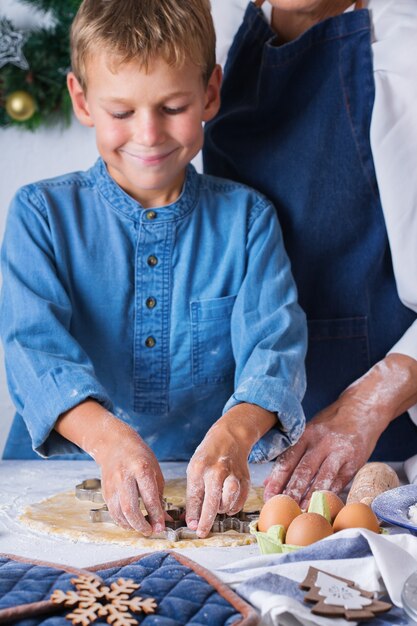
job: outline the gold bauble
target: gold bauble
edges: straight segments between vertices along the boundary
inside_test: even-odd
[[[25,91],[22,90],[13,92],[6,97],[6,112],[13,120],[21,122],[27,121],[29,119],[33,116],[36,110],[36,103],[33,97]]]

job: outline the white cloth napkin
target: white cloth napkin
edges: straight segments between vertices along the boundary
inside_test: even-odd
[[[417,483],[417,454],[408,459],[404,464],[404,470],[408,479],[409,483]]]
[[[392,603],[396,606],[388,614],[379,614],[375,622],[379,624],[407,624],[407,618],[402,610],[401,592],[406,579],[417,570],[417,537],[404,533],[388,535],[379,535],[363,529],[347,529],[298,551],[284,555],[274,554],[262,555],[224,566],[216,570],[216,575],[257,608],[262,615],[262,626],[296,626],[300,625],[337,626],[352,626],[353,622],[338,618],[326,618],[311,613],[311,605],[304,602],[305,592],[299,589],[299,583],[303,581],[307,574],[309,566],[352,580],[365,590],[389,595]]]

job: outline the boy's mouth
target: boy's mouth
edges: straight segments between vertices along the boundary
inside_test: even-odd
[[[177,147],[167,152],[154,154],[138,154],[131,152],[127,150],[121,150],[122,153],[126,154],[130,157],[146,165],[157,165],[165,160],[177,150]]]

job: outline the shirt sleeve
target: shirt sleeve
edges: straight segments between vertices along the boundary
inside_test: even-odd
[[[262,202],[253,209],[248,229],[247,248],[247,271],[234,305],[231,322],[232,345],[236,363],[235,391],[225,406],[224,412],[241,402],[252,403],[277,414],[277,424],[252,449],[249,460],[255,462],[270,461],[299,439],[304,429],[305,419],[301,403],[305,390],[305,376],[304,363],[307,341],[306,320],[303,312],[297,302],[297,293],[288,258],[284,248],[280,226],[273,206]]]
[[[393,267],[399,296],[404,305],[417,312],[417,186],[416,182],[417,162],[417,118],[416,113],[417,91],[416,66],[417,50],[417,3],[413,0],[374,2],[370,0],[369,5],[373,21],[374,39],[372,46],[374,63],[375,99],[371,127],[371,144],[380,194],[392,257]],[[389,352],[407,355],[417,360],[417,320],[407,330]],[[413,421],[417,422],[417,405],[410,410]]]
[[[55,422],[60,415],[89,397],[95,399],[111,410],[111,402],[95,375],[92,365],[84,351],[70,333],[72,308],[69,296],[60,280],[54,259],[53,240],[48,223],[47,215],[40,194],[34,185],[21,189],[12,202],[7,221],[2,251],[2,266],[3,282],[0,306],[0,329],[4,347],[10,393],[17,410],[24,419],[32,439],[33,449],[42,456],[81,451],[53,430]]]

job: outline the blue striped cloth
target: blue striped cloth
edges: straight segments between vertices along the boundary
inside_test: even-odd
[[[401,594],[402,588],[408,576],[417,570],[417,537],[404,533],[381,535],[361,529],[349,529],[297,551],[285,554],[271,554],[254,557],[218,569],[215,574],[261,612],[263,626],[288,626],[316,624],[320,626],[347,626],[355,623],[341,618],[331,618],[315,615],[311,611],[311,604],[304,602],[305,592],[300,589],[299,584],[306,576],[310,565],[333,575],[349,579],[365,590],[375,592],[380,599],[393,603],[393,608],[387,613],[383,613],[368,622],[369,626],[408,625],[415,624],[402,609]]]

